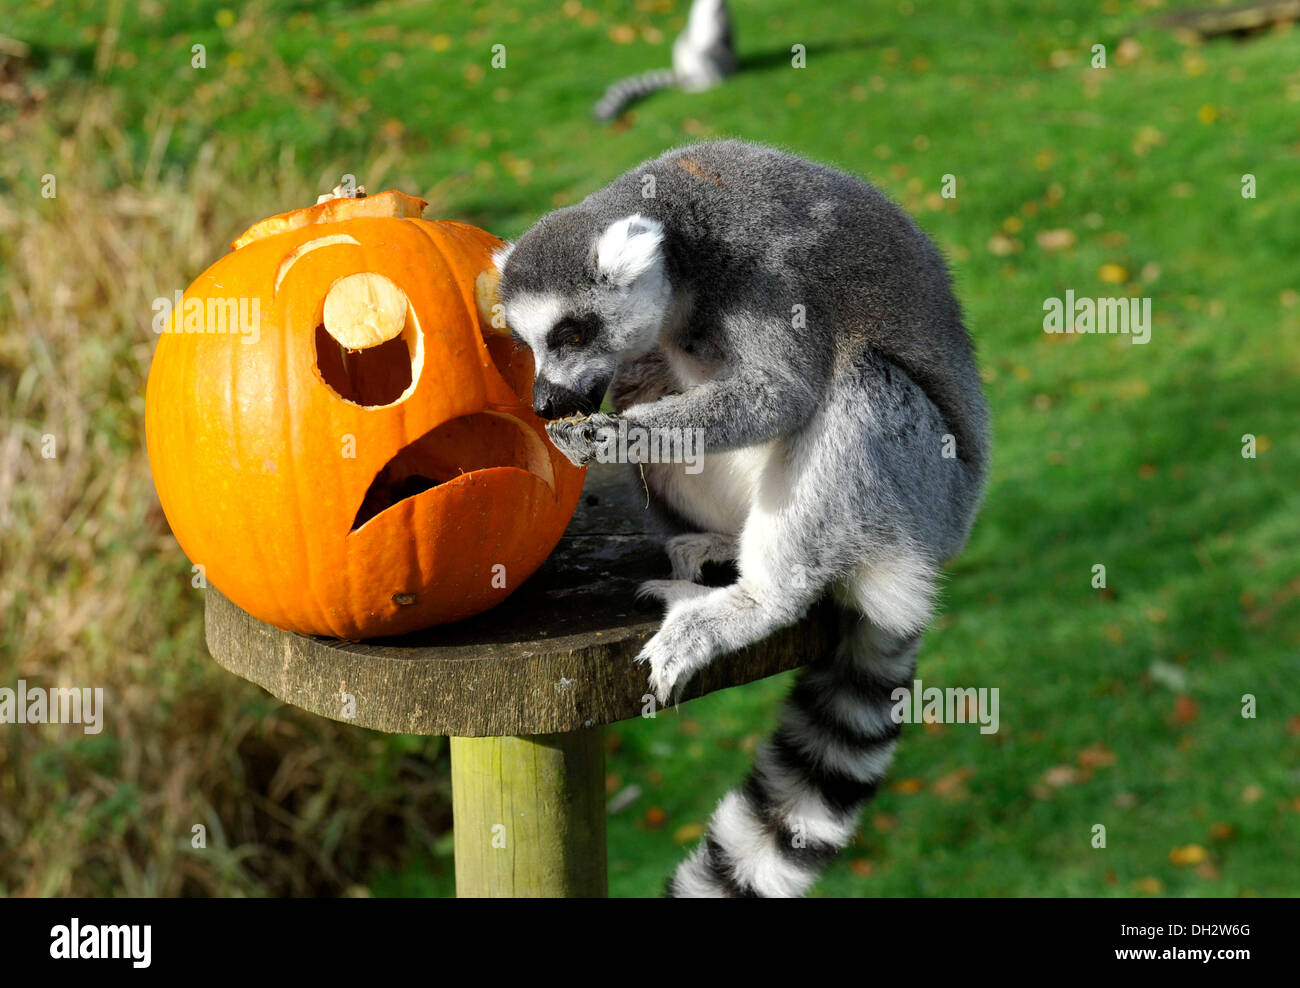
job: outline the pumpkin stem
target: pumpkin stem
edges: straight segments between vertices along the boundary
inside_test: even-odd
[[[367,194],[364,186],[355,186],[347,187],[341,183],[332,188],[331,192],[318,196],[316,203],[318,204],[335,199],[356,199],[365,198]]]

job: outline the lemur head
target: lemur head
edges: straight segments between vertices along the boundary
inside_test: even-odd
[[[494,259],[501,274],[500,291],[507,322],[515,336],[532,350],[535,364],[534,411],[544,419],[596,412],[621,362],[648,352],[657,342],[669,300],[669,286],[663,249],[664,229],[659,222],[636,213],[603,225],[576,207],[549,214],[517,242],[498,251]]]

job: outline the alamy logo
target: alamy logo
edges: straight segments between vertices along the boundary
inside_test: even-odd
[[[104,688],[28,688],[26,681],[19,679],[16,690],[8,687],[0,688],[0,724],[41,724],[80,723],[85,734],[98,734],[102,729]]]
[[[55,959],[129,959],[136,969],[148,968],[151,963],[151,925],[81,925],[78,917],[73,917],[68,926],[58,925],[51,928],[50,956]]]
[[[890,692],[894,705],[891,709],[891,718],[896,723],[978,723],[982,734],[996,733],[999,725],[999,688],[923,688],[922,680],[916,679],[912,688],[899,687]]]
[[[204,299],[195,297],[185,299],[182,292],[178,290],[171,299],[164,297],[155,298],[152,304],[154,315],[152,326],[155,333],[194,334],[234,334],[243,336],[242,344],[256,343],[260,337],[260,298],[233,297]]]
[[[697,474],[703,470],[704,442],[704,429],[629,427],[626,420],[619,419],[616,432],[613,426],[606,426],[599,429],[595,460],[602,463],[629,463],[634,464],[685,463],[684,473]]]
[[[1151,334],[1151,298],[1076,298],[1073,290],[1067,290],[1065,298],[1051,297],[1044,300],[1043,307],[1046,314],[1043,321],[1044,332],[1051,334],[1063,333],[1080,334],[1129,334],[1133,344],[1147,344]]]

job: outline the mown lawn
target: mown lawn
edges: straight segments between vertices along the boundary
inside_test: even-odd
[[[662,93],[611,129],[590,121],[590,105],[612,78],[666,63],[686,2],[455,3],[82,3],[12,8],[0,32],[31,47],[8,71],[25,95],[0,104],[0,384],[9,525],[1,527],[0,684],[79,668],[119,677],[136,728],[117,738],[29,737],[0,747],[0,795],[27,792],[0,827],[11,849],[58,833],[79,844],[56,864],[30,847],[0,866],[0,891],[160,889],[261,894],[293,889],[263,862],[295,840],[316,842],[309,867],[377,894],[451,892],[448,839],[411,823],[401,795],[412,771],[435,793],[446,778],[438,742],[370,737],[314,724],[207,666],[188,563],[116,486],[53,502],[30,438],[76,418],[84,478],[123,472],[128,492],[147,492],[140,411],[150,344],[147,299],[182,286],[255,218],[312,200],[345,173],[429,198],[429,214],[465,219],[508,237],[673,144],[725,134],[774,143],[870,177],[914,214],[951,257],[995,415],[996,463],[983,514],[966,552],[949,570],[942,617],[928,635],[918,672],[926,685],[999,688],[1001,731],[935,724],[906,728],[890,786],[866,813],[858,843],[817,887],[823,895],[1296,895],[1300,889],[1300,472],[1298,468],[1300,32],[1195,44],[1154,24],[1170,5],[1151,3],[823,4],[760,0],[734,5],[744,71],[710,94]],[[723,791],[742,777],[789,681],[782,677],[610,730],[610,868],[614,895],[655,894]],[[276,849],[253,827],[215,865],[200,852],[159,852],[149,793],[170,783],[197,791],[173,822],[185,834],[196,805],[234,814],[256,758],[229,754],[250,735],[287,762],[299,741],[317,753]],[[68,236],[90,257],[125,229],[138,263],[122,296],[103,270],[86,273],[102,287],[49,303],[24,238],[44,230],[51,259]],[[1131,295],[1152,299],[1152,340],[1044,334],[1044,298]],[[151,722],[185,697],[216,742],[191,752],[197,770],[183,780],[139,769]],[[99,539],[50,519],[63,502],[107,529]],[[396,830],[344,810],[356,784],[382,820],[408,820]],[[73,606],[91,590],[112,600],[111,617]],[[40,176],[54,168],[66,195],[42,201]],[[96,347],[74,328],[79,321],[117,339]],[[374,830],[394,844],[383,856],[366,852]],[[191,888],[166,877],[189,868],[205,878]],[[1093,45],[1106,45],[1107,68],[1090,67]],[[807,68],[790,66],[793,44],[807,47]],[[491,68],[492,46],[505,45],[506,67]],[[956,199],[939,195],[945,175],[955,177]],[[1244,174],[1255,176],[1256,198],[1242,197]],[[77,812],[92,812],[93,826],[69,827]],[[182,745],[188,720],[167,717]]]

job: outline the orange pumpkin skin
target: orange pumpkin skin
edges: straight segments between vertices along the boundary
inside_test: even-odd
[[[374,216],[315,222],[248,242],[212,265],[192,283],[154,353],[146,393],[146,436],[150,463],[163,510],[184,552],[212,584],[252,615],[284,629],[349,639],[394,635],[468,617],[499,603],[535,571],[553,549],[573,513],[585,476],[552,447],[531,408],[531,356],[485,325],[475,301],[475,282],[501,241],[478,229],[455,222]],[[326,366],[337,385],[340,359],[321,332],[325,298],[336,281],[363,271],[383,275],[404,292],[410,305],[404,345],[412,354],[411,382],[403,397],[377,407],[351,401],[326,381]],[[389,476],[409,445],[453,478],[392,504],[352,530],[373,483]],[[261,311],[256,334],[180,332],[189,300],[254,299]],[[379,392],[401,385],[380,381]]]

